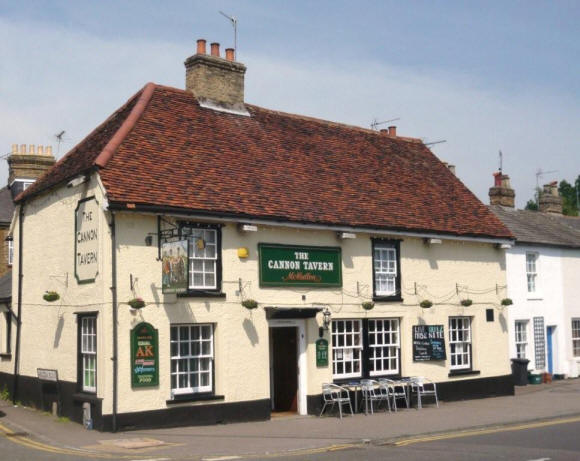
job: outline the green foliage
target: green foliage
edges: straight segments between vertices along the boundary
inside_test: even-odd
[[[563,200],[563,214],[565,215],[578,216],[578,212],[577,193],[579,189],[580,183],[580,174],[575,182],[574,186],[570,184],[565,180],[563,180],[560,182],[558,190]]]
[[[538,206],[535,200],[531,199],[526,203],[525,209],[528,210],[534,211],[538,211]]]
[[[6,385],[5,385],[0,392],[0,400],[6,400],[4,401],[10,400],[10,393]]]

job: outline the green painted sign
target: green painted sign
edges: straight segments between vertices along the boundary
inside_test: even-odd
[[[158,332],[153,326],[148,323],[143,322],[134,327],[131,333],[131,379],[132,387],[147,387],[158,386],[159,380],[159,361],[158,338]]]
[[[341,249],[337,247],[323,247],[295,246],[271,244],[259,244],[260,272],[260,286],[282,286],[286,285],[301,286],[318,286],[323,287],[342,286],[341,261]]]
[[[328,340],[321,338],[316,341],[316,367],[328,367]]]

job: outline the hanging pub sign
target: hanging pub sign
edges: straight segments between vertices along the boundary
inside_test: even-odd
[[[438,361],[446,359],[444,329],[444,325],[415,325],[413,328],[413,361]]]
[[[260,286],[282,286],[286,285],[301,286],[318,286],[323,287],[342,286],[341,263],[341,249],[337,247],[324,247],[294,246],[274,244],[259,244],[260,272]]]
[[[162,293],[183,293],[187,291],[188,285],[188,240],[178,240],[180,241],[162,242],[161,247],[162,273]]]
[[[89,283],[94,282],[98,273],[99,245],[99,210],[98,203],[94,196],[79,201],[75,210],[75,277],[79,283]]]
[[[316,367],[328,367],[328,342],[325,338],[321,338],[316,341]]]
[[[135,326],[131,332],[131,381],[132,387],[149,387],[158,385],[159,367],[158,334],[157,330],[148,323],[143,322]]]

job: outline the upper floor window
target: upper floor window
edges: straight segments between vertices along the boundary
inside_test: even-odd
[[[528,293],[535,293],[537,290],[537,267],[538,253],[528,252],[526,254],[526,267],[527,285],[527,289]]]
[[[449,337],[451,365],[451,370],[466,369],[471,369],[471,319],[468,317],[450,317],[449,322]]]
[[[186,225],[182,227],[182,235],[189,240],[189,283],[188,285],[190,290],[218,290],[220,282],[220,258],[219,229],[214,227],[195,227]]]
[[[515,321],[515,337],[516,353],[516,357],[522,359],[526,358],[527,338],[527,321]]]
[[[373,266],[374,298],[388,298],[394,300],[400,300],[400,288],[401,284],[400,275],[400,245],[398,241],[377,240],[373,240]]]
[[[580,319],[572,319],[572,338],[573,356],[576,357],[580,357]]]

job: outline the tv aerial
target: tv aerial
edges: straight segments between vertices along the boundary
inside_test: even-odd
[[[57,155],[59,152],[61,143],[65,142],[66,140],[66,138],[64,136],[66,132],[65,130],[61,130],[60,132],[54,135],[55,138],[57,142]]]
[[[237,43],[237,25],[238,21],[236,17],[232,16],[229,15],[220,10],[219,13],[226,18],[231,22],[234,29],[234,59],[237,60],[237,48],[238,50]]]
[[[396,118],[395,118],[388,120],[379,122],[375,117],[370,125],[370,126],[372,130],[377,130],[377,128],[380,124],[381,125],[395,121],[400,120],[400,117]]]

